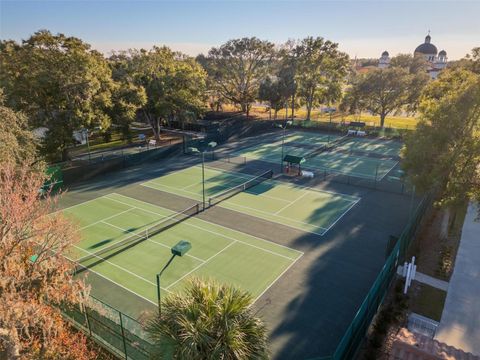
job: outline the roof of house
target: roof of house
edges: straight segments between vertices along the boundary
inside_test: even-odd
[[[435,340],[427,336],[411,332],[403,327],[397,335],[393,343],[389,358],[397,360],[480,360],[480,357],[474,355]]]

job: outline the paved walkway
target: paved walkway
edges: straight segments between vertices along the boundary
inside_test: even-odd
[[[480,355],[480,222],[477,218],[479,209],[478,205],[470,204],[468,209],[463,228],[461,240],[456,259],[454,271],[450,281],[446,300],[439,328],[437,330],[436,339],[440,341],[472,353],[476,355]]]
[[[415,274],[415,278],[413,280],[417,281],[424,284],[428,285],[441,290],[446,291],[448,290],[449,283],[445,281],[438,279],[417,271]],[[401,276],[403,275],[403,266],[399,265],[397,269],[397,274]]]

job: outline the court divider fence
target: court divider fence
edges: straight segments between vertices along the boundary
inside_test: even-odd
[[[88,304],[82,307],[76,306],[62,307],[62,314],[73,326],[87,335],[105,349],[119,358],[141,360],[146,360],[151,358],[153,344],[149,341],[146,333],[139,322],[90,295]]]
[[[146,148],[133,152],[126,152],[122,151],[114,152],[110,152],[109,156],[95,157],[90,160],[79,160],[58,164],[54,165],[62,170],[63,177],[63,185],[68,186],[76,182],[90,179],[98,175],[116,171],[143,163],[167,158],[167,157],[176,152],[181,152],[182,147],[182,143],[174,143],[176,144],[154,148]]]

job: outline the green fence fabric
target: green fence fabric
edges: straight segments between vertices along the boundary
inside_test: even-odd
[[[139,322],[91,296],[88,305],[82,309],[78,307],[66,307],[62,309],[64,315],[75,327],[88,335],[104,348],[118,357],[137,360],[149,359],[153,345],[147,339],[147,335]]]
[[[353,357],[366,333],[374,316],[382,302],[394,278],[398,264],[400,264],[404,261],[408,249],[428,208],[432,202],[432,197],[429,195],[423,198],[387,259],[381,271],[358,311],[352,322],[345,333],[332,357],[333,360],[349,359]]]
[[[182,143],[178,143],[168,146],[139,151],[138,153],[125,153],[121,152],[109,156],[101,157],[96,157],[89,161],[87,160],[75,161],[56,166],[61,169],[63,179],[63,184],[68,186],[79,181],[87,180],[99,175],[123,169],[132,166],[147,162],[151,162],[167,158],[173,153],[182,151]]]
[[[63,172],[61,166],[57,165],[52,165],[47,168],[45,172],[47,179],[39,191],[44,192],[50,192],[54,193],[61,189],[63,185]]]

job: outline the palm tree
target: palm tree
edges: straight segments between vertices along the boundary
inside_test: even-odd
[[[228,360],[241,359],[268,359],[266,328],[261,320],[255,316],[250,307],[252,303],[252,298],[250,294],[231,286],[221,285],[215,282],[192,279],[182,293],[170,295],[162,301],[162,315],[157,315],[148,320],[146,329],[155,344],[155,354],[157,358],[168,358],[193,360],[216,359]]]

